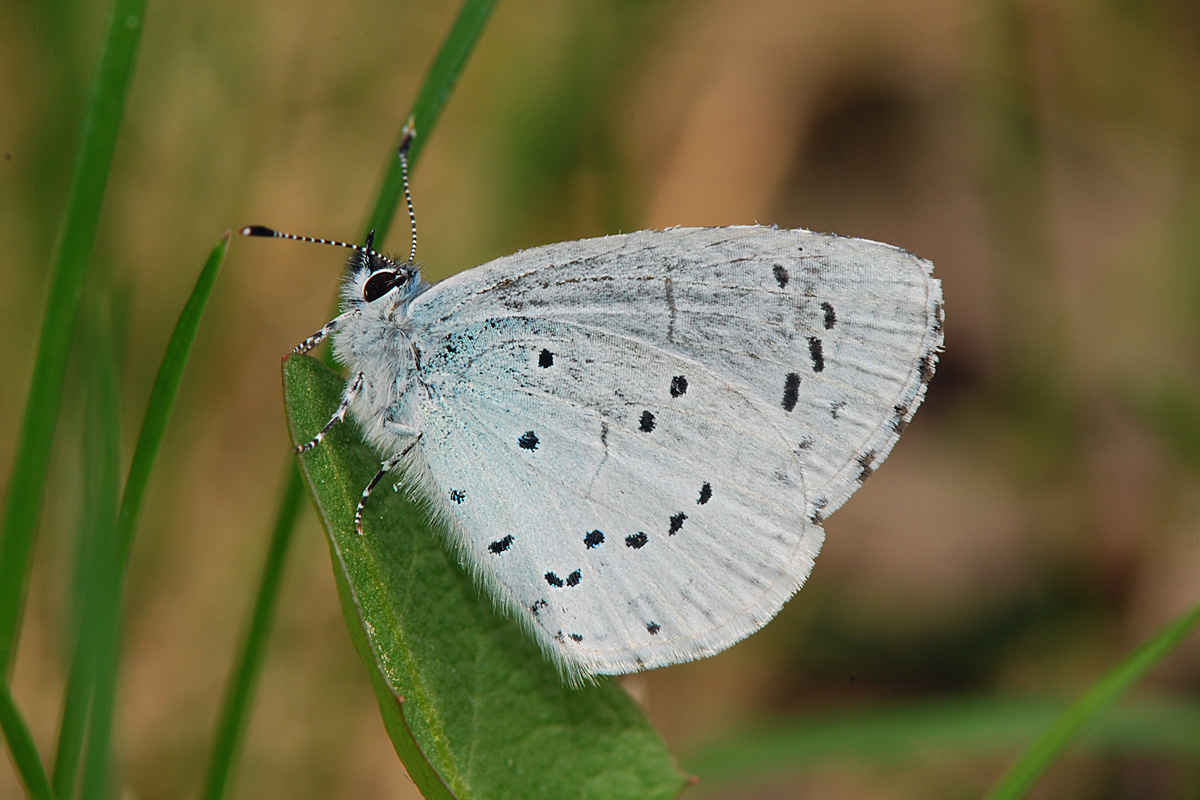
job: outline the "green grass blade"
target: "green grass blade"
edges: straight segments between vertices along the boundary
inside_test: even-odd
[[[102,621],[107,607],[105,587],[117,580],[110,558],[120,493],[120,444],[119,395],[112,315],[104,294],[94,290],[83,311],[79,343],[87,381],[82,472],[84,479],[83,504],[75,550],[74,612],[71,617],[74,651],[63,705],[53,773],[54,791],[60,798],[73,796],[92,706],[99,655],[114,645],[104,640],[106,628]]]
[[[86,749],[83,754],[82,799],[101,798],[108,778],[119,642],[120,589],[123,575],[116,534],[120,475],[119,384],[114,332],[105,294],[97,292],[91,296],[84,351],[91,384],[88,406],[87,443],[89,480],[96,486],[88,492],[96,497],[87,535],[87,600],[81,627],[77,652],[90,661],[83,670],[91,680],[83,688],[90,697],[90,707],[86,712]],[[74,783],[74,775],[63,774],[61,783]]]
[[[770,724],[717,737],[691,750],[683,762],[700,780],[700,787],[706,790],[756,781],[818,764],[838,763],[848,759],[868,763],[902,764],[922,754],[945,753],[952,757],[987,756],[1022,745],[1050,725],[1062,709],[1061,701],[983,696],[935,700],[892,707],[874,706],[859,712],[844,712]],[[1200,702],[1176,697],[1139,701],[1107,709],[1081,743],[1090,750],[1189,759],[1200,757]]]
[[[98,574],[98,564],[112,565],[95,555],[107,540],[82,537],[79,556],[87,576],[81,582],[85,587],[85,619],[80,627],[65,697],[54,771],[54,785],[59,796],[69,796],[74,786],[79,757],[93,702],[98,665],[108,663],[117,656],[106,652],[109,645],[102,637],[109,634],[117,636],[116,621],[103,617],[112,602],[119,608],[124,571],[151,472],[201,318],[227,251],[230,237],[227,232],[211,252],[181,313],[168,343],[152,388],[118,512],[115,503],[108,518],[110,526],[116,520],[115,533],[120,559],[112,574]]]
[[[294,462],[289,469],[286,488],[279,508],[250,623],[227,688],[202,798],[217,800],[225,795],[238,746],[245,728],[250,698],[260,671],[278,598],[282,573],[304,490],[298,467]]]
[[[15,702],[7,683],[0,681],[0,727],[8,744],[12,759],[29,796],[37,800],[50,800],[55,797],[47,774],[39,756],[31,734]]]
[[[417,135],[412,144],[409,153],[410,166],[414,167],[466,63],[486,25],[497,0],[466,0],[423,83],[411,113]],[[400,166],[393,149],[389,155],[383,181],[365,231],[376,230],[376,247],[381,247],[387,236],[403,191]]]
[[[625,692],[608,679],[579,691],[564,687],[558,673],[516,621],[501,619],[457,564],[442,533],[430,528],[426,515],[402,496],[381,489],[372,496],[366,536],[355,534],[352,519],[361,491],[379,467],[379,457],[363,441],[353,422],[335,426],[320,445],[300,460],[329,540],[344,613],[363,662],[372,674],[388,732],[410,775],[426,797],[481,798],[506,797],[675,798],[687,784],[661,739]],[[344,380],[312,358],[292,356],[284,365],[285,400],[294,441],[305,441],[328,420],[344,389]]]
[[[186,365],[201,319],[229,246],[230,233],[226,232],[210,253],[182,310],[169,340],[149,395],[147,406],[129,470],[117,520],[117,533],[123,560],[128,559],[149,480]]]
[[[485,26],[496,0],[467,0],[422,85],[412,113],[419,134],[410,151],[409,164],[413,167]],[[261,670],[262,656],[249,653],[249,646],[242,653],[232,675],[225,708],[216,733],[206,786],[206,798],[223,796],[233,763],[257,674]],[[381,247],[402,194],[398,160],[393,151],[389,151],[385,177],[371,213],[368,229],[375,229],[377,246]],[[302,499],[302,492],[291,490],[292,480],[298,480],[299,473],[295,472],[277,510],[276,526],[268,556],[268,563],[280,552],[279,570],[283,563]],[[265,567],[251,626],[262,625],[264,640],[276,603],[279,582],[267,583],[271,567]],[[389,731],[403,729],[403,721],[393,701],[386,701],[380,706]],[[376,671],[370,671],[378,696],[385,697],[388,690]],[[355,635],[357,625],[351,624],[351,633]]]
[[[1079,736],[1081,731],[1186,638],[1200,625],[1200,603],[1178,617],[1152,638],[1140,646],[1120,665],[1096,683],[1070,707],[1034,742],[988,795],[989,800],[1009,800],[1028,796],[1041,776]]]
[[[50,286],[2,522],[0,526],[0,675],[8,675],[13,660],[44,483],[60,404],[69,352],[123,111],[143,25],[145,0],[114,0],[101,43],[70,182],[63,219],[53,253]]]
[[[112,577],[121,571],[115,538],[111,537],[100,545],[100,579],[97,583],[104,592],[97,602],[95,637],[99,643],[94,656],[94,684],[87,723],[86,748],[83,758],[80,798],[84,800],[101,800],[107,796],[111,755],[112,724],[114,715],[120,644],[120,593],[111,589]]]
[[[74,791],[88,720],[94,685],[94,670],[95,662],[93,641],[95,628],[89,625],[80,627],[64,697],[53,771],[54,794],[61,797],[71,797]]]

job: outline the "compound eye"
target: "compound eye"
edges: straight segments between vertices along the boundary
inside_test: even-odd
[[[363,289],[363,297],[366,302],[373,302],[384,295],[398,283],[398,276],[396,272],[388,270],[380,270],[370,276]]]

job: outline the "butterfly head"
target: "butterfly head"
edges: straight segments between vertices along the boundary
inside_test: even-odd
[[[366,246],[361,249],[356,249],[349,259],[348,270],[343,286],[342,296],[344,307],[348,310],[356,308],[377,308],[387,314],[398,307],[404,308],[420,291],[422,286],[417,264],[407,261],[402,262],[372,250],[370,236]]]
[[[397,308],[406,308],[409,302],[426,287],[421,281],[417,264],[411,257],[404,262],[373,250],[374,230],[369,233],[364,245],[357,245],[335,240],[322,239],[280,232],[260,225],[253,225],[241,229],[242,235],[285,239],[338,246],[352,250],[342,291],[343,306],[347,309],[377,309],[382,315],[389,316]]]

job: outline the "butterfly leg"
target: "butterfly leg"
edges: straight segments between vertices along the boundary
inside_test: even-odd
[[[346,319],[359,313],[360,312],[356,309],[341,314],[326,324],[322,328],[295,347],[290,354],[301,354],[306,353],[318,345],[325,338],[336,330]]]
[[[312,449],[321,442],[333,425],[343,420],[349,408],[361,390],[364,380],[364,374],[360,372],[345,392],[342,400],[330,419],[314,438],[304,444],[297,446],[295,451],[297,454],[306,452]]]
[[[398,466],[415,446],[420,439],[421,434],[418,432],[410,443],[398,454],[382,462],[380,469],[363,491],[357,506],[354,519],[355,529],[358,534],[363,534],[362,519],[365,503],[371,492],[386,473]]]
[[[393,420],[385,420],[384,427],[392,434],[400,438],[404,438],[419,439],[422,431],[402,424]],[[393,491],[399,491],[402,481],[399,481],[393,485]],[[401,456],[411,450],[411,445],[406,447]]]

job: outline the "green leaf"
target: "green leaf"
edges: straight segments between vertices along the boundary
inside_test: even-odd
[[[114,0],[101,44],[77,150],[63,218],[52,257],[50,288],[21,429],[0,534],[0,676],[8,673],[14,653],[47,467],[59,410],[72,334],[78,313],[125,100],[143,26],[145,0]]]
[[[322,443],[301,458],[301,466],[328,537],[344,614],[361,657],[372,677],[388,732],[412,779],[428,798],[674,798],[687,784],[659,737],[623,690],[611,680],[578,690],[564,687],[556,670],[514,621],[500,618],[447,551],[444,537],[402,493],[387,492],[385,482],[371,497],[366,535],[355,534],[352,517],[363,488],[377,471],[381,458],[364,444],[353,422],[336,425]],[[328,421],[344,390],[344,380],[310,357],[291,357],[284,364],[285,403],[294,440],[306,441]]]
[[[988,795],[989,800],[1009,800],[1028,796],[1039,779],[1094,720],[1200,625],[1200,603],[1178,617],[1152,638],[1140,646],[1120,665],[1093,685],[1080,699],[1062,713],[1056,721],[1034,742]]]

